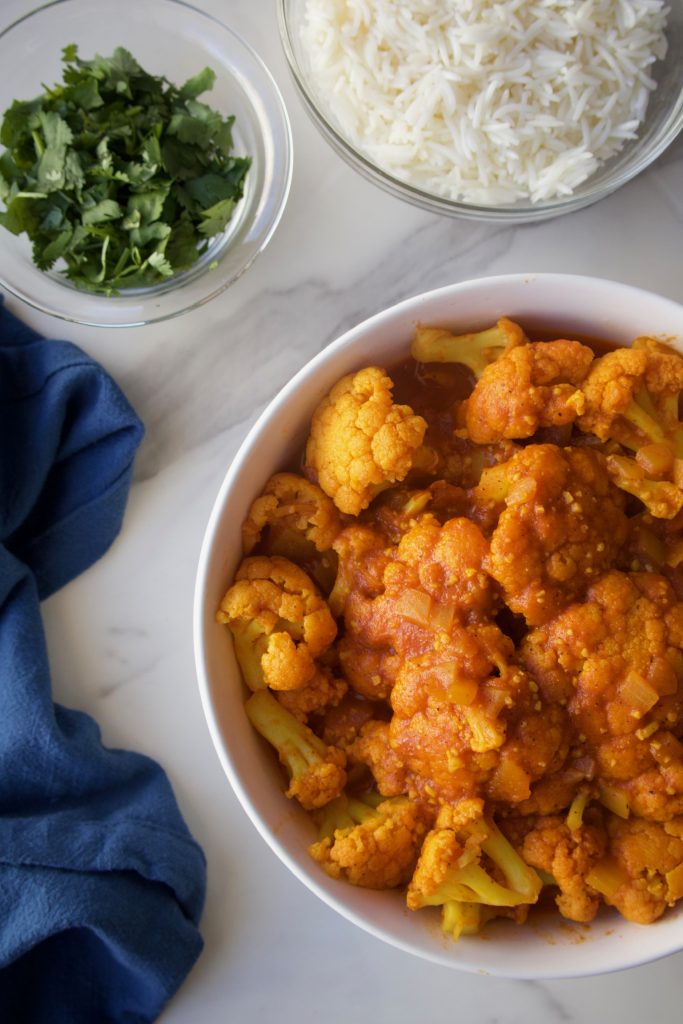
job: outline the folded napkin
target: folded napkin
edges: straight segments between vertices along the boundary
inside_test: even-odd
[[[159,766],[142,755],[104,748],[96,722],[86,714],[54,704],[39,603],[89,566],[108,549],[119,530],[142,426],[119,389],[99,365],[70,343],[45,340],[14,318],[0,303],[0,1020],[5,1024],[139,1024],[154,1020],[194,963],[203,945],[197,927],[205,895],[205,860],[182,820],[167,778]]]

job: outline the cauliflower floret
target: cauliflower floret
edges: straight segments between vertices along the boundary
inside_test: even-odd
[[[418,363],[457,363],[469,368],[475,377],[480,377],[488,365],[518,346],[526,344],[528,340],[522,328],[514,322],[503,316],[495,326],[478,332],[456,335],[446,329],[418,325],[411,347],[411,354]]]
[[[338,560],[337,575],[333,589],[329,596],[329,601],[333,614],[339,617],[344,614],[348,595],[358,592],[367,598],[375,597],[383,592],[383,578],[385,569],[391,557],[391,545],[388,539],[376,529],[363,525],[353,525],[344,529],[333,544]]]
[[[458,827],[447,804],[439,814],[435,827],[425,838],[417,865],[407,890],[407,905],[412,911],[428,906],[442,906],[442,928],[456,939],[463,933],[474,933],[489,919],[502,913],[519,921],[525,920],[527,906],[536,903],[543,884],[533,869],[529,867],[491,819],[481,818]]]
[[[275,749],[289,776],[289,787],[286,792],[287,797],[296,799],[307,811],[322,807],[338,797],[346,784],[347,778],[345,770],[346,756],[342,750],[326,744],[307,726],[287,711],[269,690],[260,690],[251,695],[245,705],[247,716],[254,727]]]
[[[386,797],[400,796],[407,791],[406,768],[390,744],[389,723],[381,720],[370,720],[362,726],[357,737],[351,745],[347,747],[347,755],[351,763],[355,762],[365,765],[370,769],[380,794]]]
[[[636,459],[613,454],[608,455],[606,461],[607,469],[611,479],[617,487],[639,499],[652,516],[663,519],[672,519],[683,509],[683,491],[678,484],[665,480],[653,478],[648,474],[649,470],[639,463],[643,461],[643,451],[649,457],[652,453],[652,449],[660,446],[649,446],[639,452]],[[674,461],[672,456],[670,463]]]
[[[635,452],[635,459],[612,452],[607,461],[608,472],[616,485],[641,500],[653,516],[672,519],[683,506],[683,426],[679,418],[679,395],[683,385],[683,359],[676,353],[651,338],[637,338],[631,349],[617,349],[596,360],[583,387],[585,410],[577,422],[581,430],[594,434],[602,440],[616,442]]]
[[[357,691],[370,698],[385,699],[389,694],[402,660],[425,652],[433,646],[435,634],[448,633],[453,623],[483,618],[497,607],[497,592],[481,566],[488,552],[488,544],[477,526],[464,518],[452,519],[441,525],[432,514],[426,513],[404,535],[396,547],[387,544],[382,536],[366,527],[348,527],[334,544],[339,557],[339,585],[335,584],[332,596],[333,608],[343,607],[345,633],[338,645],[340,662],[347,679]]]
[[[512,348],[485,369],[466,403],[464,414],[467,433],[473,441],[484,444],[506,439],[530,438],[540,427],[557,427],[573,423],[583,406],[583,395],[577,388],[587,375],[594,353],[580,342],[562,339],[550,342],[533,343]]]
[[[236,656],[247,685],[254,690],[268,686],[277,690],[292,690],[303,686],[311,680],[316,670],[315,660],[327,650],[336,637],[337,627],[327,605],[306,573],[288,560],[278,557],[255,556],[244,559],[236,575],[236,581],[224,597],[216,614],[217,622],[227,624],[233,634]]]
[[[529,445],[508,462],[485,471],[476,490],[477,499],[484,504],[506,503],[491,538],[490,556],[486,564],[489,573],[503,588],[507,605],[512,611],[523,614],[530,625],[543,623],[580,596],[594,578],[613,565],[628,535],[628,521],[623,511],[623,498],[606,477],[604,456],[584,448],[560,449],[552,445]]]
[[[338,655],[341,669],[350,686],[356,693],[370,700],[387,700],[401,663],[400,657],[391,646],[388,640],[386,644],[379,641],[374,641],[370,632],[365,632],[365,642],[359,642],[358,637],[347,633],[338,643]]]
[[[386,705],[382,702],[376,702],[364,698],[349,689],[338,705],[328,707],[322,716],[319,725],[319,732],[326,743],[346,749],[358,738],[363,726],[374,719],[378,719],[386,710]]]
[[[607,845],[607,838],[599,813],[595,813],[593,822],[583,822],[578,829],[570,829],[565,819],[558,816],[542,817],[536,820],[524,839],[521,852],[524,859],[529,865],[552,876],[559,890],[555,898],[559,911],[564,917],[577,922],[591,922],[598,911],[601,902],[599,893],[588,885],[586,879],[598,861],[604,857]]]
[[[329,551],[341,528],[341,519],[333,502],[320,488],[305,478],[293,473],[279,473],[270,478],[261,494],[252,504],[242,527],[243,547],[245,554],[249,554],[261,539],[263,531],[267,528],[286,544],[290,533],[311,543],[318,552]]]
[[[410,588],[424,592],[431,600],[426,617],[426,624],[437,630],[448,629],[448,620],[468,621],[488,617],[499,605],[499,596],[488,575],[483,571],[489,552],[489,545],[479,528],[467,518],[461,517],[452,518],[441,524],[433,514],[425,514],[400,540],[393,560],[384,572],[385,593],[409,606],[412,601],[404,599]],[[440,614],[442,610],[452,609],[453,614]],[[418,624],[421,617],[416,609]]]
[[[582,388],[585,400],[585,409],[577,422],[582,431],[594,434],[603,441],[613,439],[628,448],[635,450],[652,443],[669,442],[679,458],[683,455],[683,428],[678,418],[678,396],[683,387],[683,359],[676,353],[650,338],[638,338],[631,348],[619,348],[606,354],[594,362]]]
[[[306,469],[315,476],[320,486],[342,512],[357,516],[382,489],[405,478],[411,468],[415,454],[422,444],[427,425],[423,418],[415,415],[409,406],[394,404],[392,398],[392,380],[381,368],[369,367],[341,379],[318,407],[313,416],[305,458]]]
[[[481,795],[515,804],[529,797],[531,783],[566,756],[567,741],[559,708],[545,707],[539,700],[535,682],[514,663],[514,644],[492,624],[452,630],[450,636],[439,640],[432,651],[404,661],[391,694],[393,712],[389,732],[390,745],[408,770],[408,792],[418,794],[423,800],[437,804]]]
[[[343,530],[333,545],[338,558],[338,573],[330,598],[330,606],[336,615],[344,618],[345,634],[336,646],[343,673],[356,692],[370,699],[386,699],[400,660],[392,647],[386,624],[379,622],[379,617],[371,614],[375,599],[384,591],[384,572],[391,559],[392,548],[386,538],[376,530],[366,526],[354,525]]]
[[[643,924],[650,924],[662,915],[667,908],[683,897],[683,818],[663,825],[637,819],[623,820],[610,814],[608,821],[609,856],[596,864],[586,879],[591,886],[601,892],[606,902],[612,905],[628,920]]]
[[[423,839],[429,828],[430,816],[423,806],[404,797],[383,800],[375,809],[358,800],[349,799],[339,807],[339,827],[332,827],[332,832],[310,847],[310,854],[332,878],[344,878],[352,884],[373,889],[389,889],[404,885],[411,877]]]
[[[316,669],[314,676],[305,685],[293,690],[280,690],[277,694],[278,701],[292,714],[302,722],[307,722],[312,714],[318,715],[338,705],[348,690],[348,685],[345,680],[336,678],[329,669],[322,667]]]
[[[396,545],[407,532],[428,512],[443,522],[453,517],[466,515],[469,505],[467,494],[462,488],[441,481],[421,489],[394,488],[379,496],[361,516],[361,523],[378,532],[390,543]]]
[[[679,728],[683,711],[683,689],[679,695],[680,682],[683,678],[683,608],[666,579],[654,574],[642,573],[627,575],[613,570],[590,587],[583,603],[573,605],[550,622],[529,633],[522,643],[520,657],[536,680],[545,699],[564,703],[578,738],[574,753],[592,760],[604,802],[628,816],[629,808],[640,817],[664,821],[683,812],[683,748],[671,731]]]
[[[333,502],[317,485],[295,473],[278,473],[269,480],[262,494],[255,499],[242,526],[243,551],[248,555],[258,547],[258,553],[284,557],[304,568],[316,581],[327,594],[333,585],[336,572],[336,558],[330,548],[342,527],[341,518]]]

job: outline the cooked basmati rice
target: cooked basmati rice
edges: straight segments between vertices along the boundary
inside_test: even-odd
[[[668,9],[662,0],[307,0],[302,36],[317,97],[347,141],[388,173],[425,191],[474,204],[497,205],[528,198],[535,202],[569,194],[638,133],[652,88],[651,65],[666,54],[665,26]]]

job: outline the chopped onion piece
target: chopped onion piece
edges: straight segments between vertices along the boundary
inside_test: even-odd
[[[497,717],[506,705],[510,703],[510,695],[508,690],[501,687],[493,685],[489,682],[486,692],[486,705],[487,713],[492,717]]]
[[[503,756],[500,761],[489,783],[489,794],[492,799],[512,803],[518,803],[530,797],[530,791],[531,777],[521,765],[510,757]]]
[[[429,626],[431,620],[432,600],[430,596],[423,591],[411,587],[402,594],[397,606],[399,614],[410,621],[421,626]]]
[[[586,882],[610,901],[622,885],[628,881],[628,876],[621,866],[613,858],[606,858],[595,865],[592,870],[586,877]]]
[[[655,689],[659,696],[669,696],[677,693],[678,689],[678,676],[675,668],[667,654],[667,657],[657,657],[653,659],[648,669],[648,677],[647,682]],[[672,648],[672,654],[679,654],[679,652]]]
[[[451,661],[431,666],[426,672],[431,678],[436,680],[445,689],[448,700],[455,704],[471,704],[477,695],[478,685],[475,680],[462,677],[455,662]]]
[[[634,670],[630,670],[619,687],[619,693],[624,702],[633,708],[639,718],[645,715],[657,702],[660,694],[645,680],[641,674]]]
[[[601,784],[599,788],[599,800],[606,808],[619,817],[624,819],[628,819],[630,812],[630,807],[626,795],[618,790],[605,784]]]
[[[468,679],[456,679],[449,685],[447,693],[449,702],[460,705],[468,705],[472,703],[477,696],[478,686],[476,681]]]
[[[436,630],[440,631],[449,632],[453,623],[455,612],[454,606],[450,604],[444,604],[434,601],[431,608],[429,619],[429,625]]]
[[[503,464],[489,467],[483,471],[476,489],[478,497],[484,502],[500,503],[505,501],[510,490],[511,483],[509,475],[509,467]]]

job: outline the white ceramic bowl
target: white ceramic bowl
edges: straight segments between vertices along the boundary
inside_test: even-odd
[[[408,912],[400,893],[367,891],[327,877],[306,851],[315,833],[308,816],[282,794],[282,781],[270,751],[251,728],[242,707],[245,694],[233,655],[229,631],[215,624],[214,613],[241,558],[240,527],[250,504],[271,474],[289,464],[306,439],[311,414],[321,398],[343,374],[369,364],[388,365],[406,355],[416,322],[440,324],[463,332],[487,326],[504,314],[519,321],[528,329],[544,327],[565,334],[579,333],[627,344],[639,334],[663,335],[683,351],[683,306],[653,294],[610,281],[570,275],[532,274],[495,277],[460,283],[411,298],[373,317],[346,333],[307,364],[274,399],[248,434],[223,482],[206,530],[196,582],[194,621],[196,661],[201,696],[211,735],[223,767],[248,816],[277,855],[307,887],[349,920],[387,942],[430,961],[465,970],[518,978],[572,977],[602,973],[648,962],[683,949],[683,904],[649,928],[627,923],[615,914],[606,914],[588,927],[574,925],[550,914],[539,924],[518,928],[504,922],[487,926],[484,937],[462,938],[457,944],[441,934],[437,911]]]

